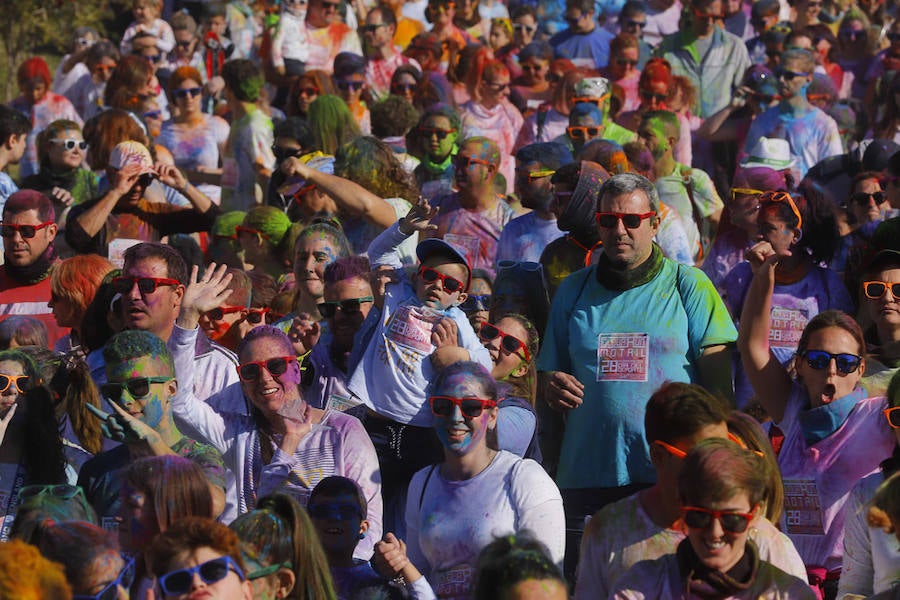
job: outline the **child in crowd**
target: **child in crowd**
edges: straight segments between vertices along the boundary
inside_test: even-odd
[[[156,47],[163,53],[171,52],[175,45],[174,33],[171,26],[160,17],[162,6],[162,0],[133,0],[132,9],[135,20],[130,24],[123,35],[120,47],[122,55],[130,53],[132,49],[131,42],[138,32],[148,32],[157,38]]]
[[[352,354],[349,365],[350,378],[348,389],[377,414],[367,419],[366,426],[378,452],[381,468],[387,531],[394,531],[401,539],[405,531],[402,518],[407,484],[416,471],[441,460],[443,451],[432,427],[432,414],[426,399],[429,385],[443,366],[459,360],[474,360],[489,370],[492,366],[489,352],[480,343],[465,314],[458,306],[466,300],[471,281],[471,271],[463,254],[442,239],[427,239],[417,245],[416,254],[421,264],[412,282],[401,275],[387,285],[382,306],[372,312],[356,336],[370,343],[357,343],[362,355]],[[411,208],[407,215],[376,238],[367,249],[373,270],[383,265],[400,270],[403,266],[398,249],[400,244],[415,233],[435,228],[430,222],[437,212],[423,199]]]
[[[371,117],[370,112],[362,98],[367,89],[367,85],[365,81],[366,59],[360,55],[349,52],[341,52],[335,58],[334,63],[333,80],[339,96],[344,100],[361,130],[363,135],[371,135]]]
[[[5,105],[0,105],[0,211],[9,196],[18,190],[17,186],[5,170],[8,165],[18,164],[25,152],[27,135],[31,131],[32,127],[27,117],[20,112]]]
[[[353,555],[358,542],[366,537],[368,528],[366,499],[357,484],[348,477],[332,476],[322,480],[312,491],[307,509],[326,555],[337,595],[339,600],[374,597],[396,599],[407,597],[422,600],[435,597],[427,581],[408,559],[400,570],[403,575],[403,580],[389,581],[377,573],[370,562],[355,559]],[[390,553],[391,545],[398,543],[392,534],[388,534],[384,554]],[[391,555],[384,560],[388,562],[395,556]],[[403,593],[401,585],[407,593]]]

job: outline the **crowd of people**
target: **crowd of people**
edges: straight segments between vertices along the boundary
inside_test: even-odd
[[[55,73],[37,54],[17,66],[18,95],[0,110],[0,598],[131,598],[462,599],[893,598],[900,594],[900,82],[900,8],[878,0],[383,0],[130,0],[131,24],[78,28]]]

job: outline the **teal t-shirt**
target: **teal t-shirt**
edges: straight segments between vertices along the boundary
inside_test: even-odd
[[[565,429],[557,478],[560,488],[615,487],[638,483],[653,483],[655,476],[644,435],[645,406],[652,393],[665,381],[693,382],[697,380],[696,362],[705,347],[731,343],[737,339],[737,332],[722,301],[709,279],[697,268],[681,266],[666,258],[661,272],[647,284],[622,292],[607,289],[597,281],[595,265],[576,272],[562,283],[554,299],[538,366],[539,371],[566,371],[585,385],[583,405],[567,413]]]

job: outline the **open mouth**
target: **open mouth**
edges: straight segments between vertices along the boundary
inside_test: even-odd
[[[830,383],[826,383],[822,390],[821,397],[821,404],[828,404],[835,400],[836,389],[834,385]]]

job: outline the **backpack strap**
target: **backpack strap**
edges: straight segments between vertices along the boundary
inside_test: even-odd
[[[431,466],[427,475],[420,494],[418,506],[420,512],[423,502],[425,493],[427,489],[428,484],[432,476],[435,468],[439,465],[435,464]]]

